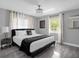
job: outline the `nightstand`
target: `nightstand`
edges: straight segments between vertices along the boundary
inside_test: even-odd
[[[1,48],[3,48],[3,47],[12,45],[12,38],[5,38],[1,40]]]

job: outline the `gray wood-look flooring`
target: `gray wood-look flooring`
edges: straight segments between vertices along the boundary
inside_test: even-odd
[[[56,44],[54,48],[54,46],[52,46],[44,51],[35,57],[38,58],[79,58],[79,48],[66,45],[64,45]],[[24,52],[20,51],[18,47],[16,46],[10,46],[12,47],[5,48],[1,50],[0,48],[0,58],[31,58],[31,57],[26,55]]]

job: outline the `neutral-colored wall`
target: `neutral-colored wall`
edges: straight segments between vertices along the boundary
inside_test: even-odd
[[[0,40],[4,38],[4,34],[2,34],[1,28],[5,26],[9,26],[10,16],[9,15],[9,11],[8,10],[0,9]],[[1,40],[0,42],[1,44]]]
[[[63,27],[63,34],[64,34],[63,38],[63,42],[69,43],[72,44],[79,45],[79,29],[70,29],[71,27],[71,21],[72,23],[71,19],[68,18],[75,15],[79,15],[79,9],[78,9],[76,10],[75,10],[64,12],[64,18],[63,22],[64,20]],[[74,20],[75,20],[75,19],[74,18]],[[79,20],[79,19],[78,18],[78,20]]]
[[[45,17],[39,18],[39,32],[40,34],[44,34],[48,35],[49,33],[49,19],[48,18],[50,17],[47,16]],[[41,20],[45,20],[45,28],[40,28],[40,22]]]
[[[38,33],[39,35],[39,21],[38,17],[34,17],[34,28],[37,34]]]
[[[10,21],[9,11],[8,10],[0,9],[0,27],[7,26],[9,26],[9,19]],[[1,30],[0,28],[0,32],[1,34]]]
[[[49,34],[48,31],[49,33],[49,29],[48,26],[49,28],[48,22],[49,24],[48,17],[42,17],[40,18],[39,16],[38,19],[37,17],[35,21],[36,25],[36,27],[35,25],[37,33],[41,34],[45,34],[48,35]],[[45,28],[40,28],[40,22],[41,20],[45,20]]]

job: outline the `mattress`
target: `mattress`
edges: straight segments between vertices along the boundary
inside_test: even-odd
[[[41,48],[50,43],[54,41],[54,36],[50,36],[52,37],[49,37],[39,40],[36,41],[31,43],[30,48],[30,52],[33,52]],[[32,37],[44,35],[42,34],[37,34],[33,35],[20,35],[22,36],[18,35],[20,36],[15,36],[14,35],[13,40],[18,46],[22,46],[21,45],[23,39]]]

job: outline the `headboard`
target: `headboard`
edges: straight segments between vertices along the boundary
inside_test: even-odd
[[[11,33],[11,37],[15,36],[16,34],[15,30],[16,31],[20,31],[19,30],[21,31],[26,30],[35,30],[33,29],[12,29]]]

